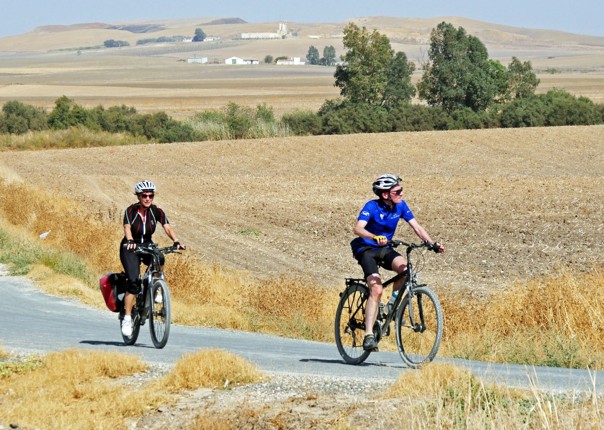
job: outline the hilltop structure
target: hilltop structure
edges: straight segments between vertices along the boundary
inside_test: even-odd
[[[262,33],[241,33],[241,39],[280,39],[285,37],[288,33],[287,25],[284,23],[279,23],[279,27],[277,32],[275,33],[266,32]]]

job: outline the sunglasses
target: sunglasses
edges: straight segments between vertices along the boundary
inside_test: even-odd
[[[154,194],[140,194],[140,196],[144,199],[152,199],[154,198]]]
[[[396,195],[399,196],[403,193],[403,189],[401,188],[395,191],[392,191],[390,192]]]

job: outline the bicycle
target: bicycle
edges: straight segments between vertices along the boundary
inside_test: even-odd
[[[177,248],[173,246],[160,248],[155,244],[137,246],[134,252],[139,255],[151,255],[151,260],[143,276],[139,277],[141,292],[137,295],[135,304],[132,310],[132,333],[129,337],[122,334],[123,340],[126,345],[132,345],[137,341],[140,329],[149,318],[150,335],[154,346],[159,349],[163,348],[167,343],[170,331],[171,315],[170,295],[161,265],[161,255],[177,252]],[[124,315],[124,310],[119,315],[120,325]]]
[[[437,353],[442,339],[443,323],[442,311],[437,295],[424,284],[418,284],[418,276],[411,261],[411,252],[423,248],[433,249],[429,243],[416,244],[393,240],[387,244],[393,247],[406,246],[407,266],[408,279],[399,291],[391,309],[384,310],[381,302],[373,332],[377,341],[390,334],[390,324],[394,319],[397,348],[404,363],[409,367],[417,368],[433,360]],[[346,289],[341,293],[335,320],[335,338],[338,351],[347,364],[362,364],[373,351],[365,351],[362,346],[365,330],[365,317],[366,305],[370,291],[365,279],[346,278]],[[394,276],[383,284],[385,288],[406,275],[402,273]]]

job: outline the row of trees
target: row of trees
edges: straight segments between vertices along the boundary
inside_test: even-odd
[[[114,106],[107,109],[100,106],[90,109],[86,109],[67,97],[63,96],[55,101],[55,108],[49,113],[42,109],[24,104],[17,101],[11,101],[4,104],[0,118],[0,133],[23,134],[29,131],[58,130],[74,127],[85,127],[94,131],[104,131],[112,133],[129,133],[136,136],[143,136],[150,140],[161,142],[188,141],[194,141],[194,136],[190,126],[172,119],[166,114],[162,112],[151,114],[138,114],[135,108],[124,106]]]
[[[342,99],[326,102],[318,112],[306,111],[297,111],[283,115],[278,121],[275,117],[272,108],[261,104],[253,109],[230,103],[221,111],[207,111],[198,113],[191,119],[181,122],[172,119],[165,113],[139,114],[134,107],[114,106],[106,109],[101,106],[90,109],[83,108],[66,97],[59,98],[51,112],[16,101],[6,102],[0,115],[0,133],[22,134],[30,131],[57,130],[78,127],[114,133],[126,133],[158,142],[194,141],[301,135],[337,134],[412,131],[573,125],[604,124],[604,105],[597,105],[585,97],[576,97],[562,90],[552,90],[545,94],[516,99],[498,109],[477,112],[467,107],[449,111],[442,107],[403,103],[391,108],[373,104],[348,102]]]
[[[332,66],[336,64],[336,52],[334,46],[328,46],[324,47],[323,51],[323,55],[324,56],[320,57],[319,50],[315,47],[311,45],[306,56],[307,62],[311,65],[315,65]]]
[[[341,96],[348,102],[375,105],[391,109],[402,103],[409,103],[416,94],[430,106],[438,106],[448,112],[468,108],[475,112],[485,111],[497,105],[505,104],[517,98],[525,98],[533,95],[539,83],[530,62],[522,62],[514,57],[507,68],[498,61],[489,59],[487,49],[478,38],[467,34],[462,27],[456,28],[451,24],[442,22],[431,33],[428,61],[423,65],[424,73],[417,87],[412,84],[411,78],[416,66],[408,60],[404,52],[394,52],[387,37],[375,31],[370,32],[351,23],[344,30],[344,47],[349,49],[343,57],[343,64],[337,66],[335,74],[335,85],[339,87]]]

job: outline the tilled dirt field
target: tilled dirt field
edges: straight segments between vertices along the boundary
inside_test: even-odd
[[[315,277],[320,283],[340,288],[345,276],[360,276],[360,270],[350,253],[349,243],[355,219],[364,202],[372,198],[371,181],[382,172],[396,173],[404,177],[405,198],[415,215],[435,239],[443,242],[448,250],[444,257],[426,253],[422,280],[451,289],[470,291],[483,296],[516,280],[542,275],[564,266],[583,271],[604,262],[603,218],[604,194],[604,126],[303,137],[104,148],[1,153],[0,174],[77,200],[121,229],[122,210],[133,201],[132,184],[145,177],[158,183],[157,204],[166,210],[182,241],[205,259],[252,272],[259,276],[299,275]],[[413,240],[414,236],[408,227],[400,225],[398,239]]]

